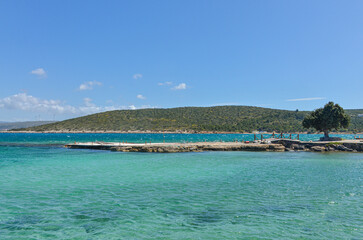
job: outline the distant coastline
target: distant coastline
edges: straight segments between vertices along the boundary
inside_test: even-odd
[[[0,133],[73,133],[94,133],[103,134],[101,133],[110,134],[126,134],[130,133],[143,134],[259,134],[257,135],[264,134],[273,134],[273,132],[237,132],[215,131],[137,131],[139,130],[131,131],[70,131],[66,130],[54,131],[30,131],[18,130],[20,131],[14,130],[10,130],[6,131],[0,131]],[[346,134],[363,135],[363,132],[354,133],[352,132],[331,132],[331,134],[339,134],[343,135]],[[319,133],[297,132],[286,132],[284,134],[321,134],[323,133]],[[276,133],[274,134],[282,134],[280,133],[274,132]]]

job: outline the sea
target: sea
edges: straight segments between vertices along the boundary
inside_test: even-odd
[[[254,134],[86,134],[0,133],[0,239],[26,240],[31,239],[75,239],[79,240],[108,239],[363,239],[363,153],[263,152],[239,152],[157,153],[131,153],[90,150],[67,149],[62,146],[67,143],[96,141],[113,142],[180,142],[254,140]],[[321,135],[299,134],[302,140],[317,140]],[[355,135],[338,135],[351,140]]]

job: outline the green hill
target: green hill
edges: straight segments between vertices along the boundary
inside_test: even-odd
[[[104,112],[58,122],[29,128],[21,130],[44,131],[215,131],[238,132],[251,132],[255,130],[262,131],[291,132],[304,131],[301,123],[308,111],[292,111],[244,106],[218,106],[216,107],[188,107],[165,109],[120,110]],[[363,132],[363,117],[359,117],[359,114],[363,114],[363,109],[358,110],[346,110],[352,119],[349,129],[344,130]]]

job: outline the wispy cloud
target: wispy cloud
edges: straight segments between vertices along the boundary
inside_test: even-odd
[[[101,86],[102,84],[101,82],[93,81],[88,81],[90,82],[86,82],[82,84],[79,86],[79,90],[92,90],[94,86]]]
[[[168,81],[166,82],[161,82],[157,84],[160,86],[164,86],[164,85],[168,86],[172,85],[172,82]]]
[[[235,106],[240,105],[242,104],[240,104],[231,102],[227,102],[225,103],[219,103],[208,105],[206,105],[206,107],[217,106],[232,106],[237,105]]]
[[[141,79],[143,76],[142,74],[138,73],[136,74],[134,74],[133,77],[135,80]]]
[[[137,97],[138,99],[145,100],[146,98],[146,97],[140,94],[138,94]]]
[[[90,107],[96,106],[94,105],[96,104],[92,103],[92,99],[90,98],[85,98],[83,99],[84,101],[85,106]]]
[[[30,73],[37,76],[41,78],[45,78],[47,76],[45,70],[42,68],[38,68],[33,70],[30,72]]]
[[[41,99],[33,96],[26,93],[19,93],[14,95],[0,99],[0,109],[11,110],[23,111],[35,113],[40,113],[66,115],[71,115],[78,116],[85,115],[107,111],[119,110],[123,110],[127,109],[132,110],[147,108],[155,108],[149,105],[136,106],[132,104],[125,106],[116,106],[112,105],[108,106],[99,106],[95,104],[91,98],[83,98],[83,105],[79,106],[74,106],[67,104],[63,101],[57,100],[53,100]]]
[[[271,104],[257,104],[256,107],[269,108],[273,107],[275,105]]]
[[[327,99],[324,97],[312,97],[310,98],[304,98],[292,99],[288,99],[285,101],[307,101],[320,100]]]
[[[187,87],[185,83],[180,83],[180,84],[172,88],[172,90],[185,90]]]
[[[15,110],[19,110],[33,112],[42,112],[54,114],[71,114],[78,115],[95,113],[105,111],[109,111],[119,109],[125,109],[128,107],[106,106],[97,106],[92,103],[92,99],[88,98],[84,98],[84,106],[79,106],[79,107],[68,105],[63,102],[59,100],[51,100],[41,99],[25,93],[20,93],[1,99],[0,100],[0,109]]]
[[[76,108],[68,105],[63,104],[60,100],[43,100],[32,96],[25,93],[20,93],[1,99],[0,100],[0,108],[11,110],[19,110],[30,111],[41,112],[64,113],[74,113],[78,110]]]

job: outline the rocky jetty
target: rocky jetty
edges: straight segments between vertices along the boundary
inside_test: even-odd
[[[348,152],[363,152],[363,142],[358,140],[348,140],[336,142],[324,142],[320,141],[316,142],[306,142],[297,140],[285,139],[265,139],[267,140],[252,143],[242,142],[207,142],[185,143],[147,143],[143,144],[139,143],[108,143],[100,142],[78,143],[65,145],[65,147],[75,149],[85,149],[106,150],[124,152],[139,152],[162,153],[191,152],[214,151],[273,151],[277,152],[288,151],[301,151],[324,152],[331,152],[335,151]]]
[[[131,143],[103,143],[97,142],[95,143],[77,143],[65,145],[65,147],[75,149],[88,149],[107,150],[123,152],[152,152],[165,153],[188,152],[217,151],[280,151],[285,151],[285,147],[281,144],[269,144],[253,143],[231,142],[208,142],[186,143],[147,143],[143,144]]]
[[[253,143],[249,144],[243,143],[186,143],[182,144],[174,144],[152,145],[136,146],[119,146],[110,148],[111,151],[132,152],[155,152],[164,153],[187,152],[191,152],[214,151],[285,151],[285,147],[280,144],[263,144]]]
[[[309,141],[303,141],[287,139],[273,139],[270,143],[280,144],[285,147],[287,151],[302,151],[325,152],[332,152],[336,151],[351,152],[363,152],[363,141],[357,140],[345,140],[333,142],[329,141],[319,141],[315,142]]]

